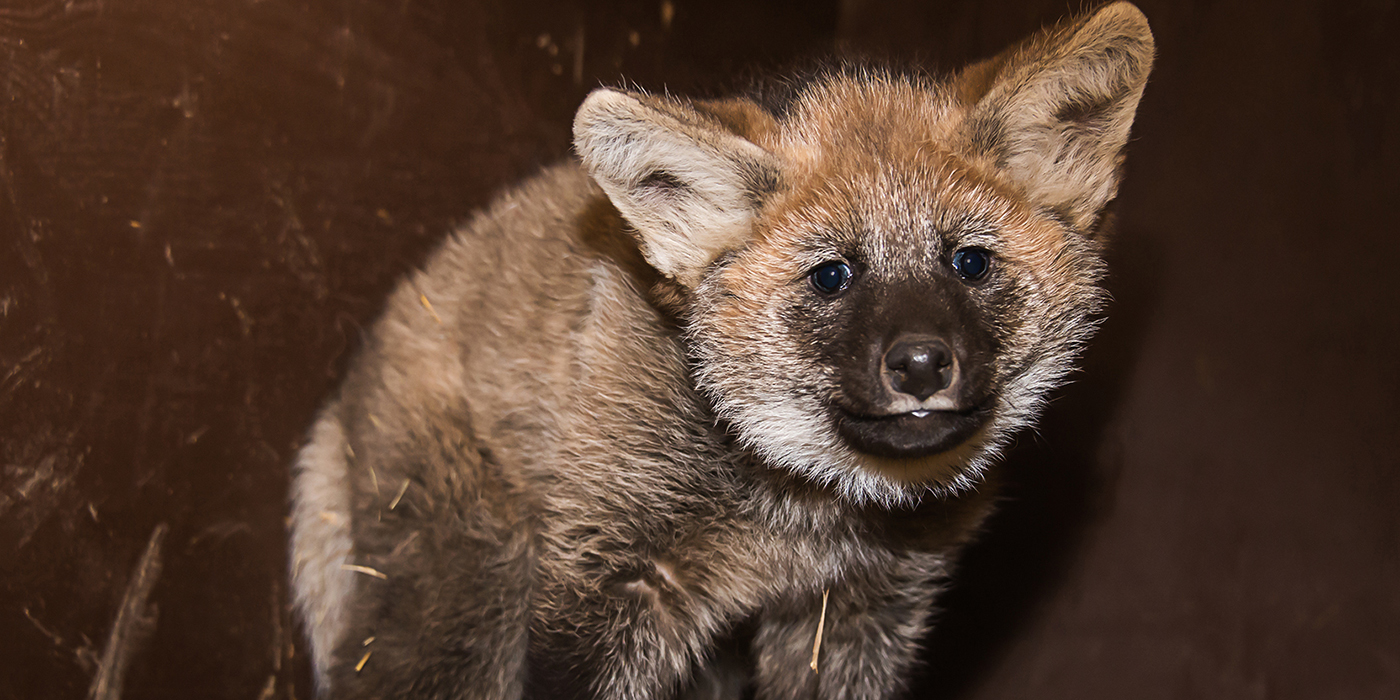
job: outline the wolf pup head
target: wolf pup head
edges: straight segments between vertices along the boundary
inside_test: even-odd
[[[893,505],[969,487],[1013,432],[1031,422],[1094,328],[1093,315],[1101,304],[1098,219],[1117,189],[1124,147],[1153,60],[1154,44],[1145,18],[1133,5],[1119,3],[1042,32],[998,56],[941,81],[862,68],[830,70],[797,87],[776,106],[745,98],[698,102],[602,89],[589,96],[575,117],[575,145],[586,168],[631,225],[647,261],[682,290],[685,322],[698,384],[745,445],[769,463],[831,486],[854,502]]]

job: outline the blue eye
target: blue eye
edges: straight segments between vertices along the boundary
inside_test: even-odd
[[[825,294],[833,294],[842,290],[847,287],[853,275],[850,265],[840,261],[832,261],[820,265],[809,274],[809,278],[814,288]]]
[[[970,282],[979,281],[987,275],[991,267],[992,261],[991,254],[986,250],[979,248],[964,248],[955,252],[951,260],[952,266],[961,278]]]

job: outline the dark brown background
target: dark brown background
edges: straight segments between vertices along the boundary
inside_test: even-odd
[[[423,259],[436,239],[504,185],[567,153],[570,113],[591,86],[625,77],[649,89],[713,92],[744,73],[842,44],[955,68],[1082,6],[1077,0],[992,2],[675,0],[669,25],[658,1],[444,0],[7,0],[0,4],[0,602],[0,698],[83,698],[99,671],[128,698],[307,698],[305,650],[288,616],[284,545],[288,462],[315,409],[395,279]],[[988,534],[968,555],[913,698],[1400,698],[1400,376],[1400,313],[1394,271],[1399,261],[1400,25],[1394,0],[1343,2],[1144,1],[1161,54],[1139,116],[1120,203],[1111,315],[1077,378],[1006,465],[1013,488]]]

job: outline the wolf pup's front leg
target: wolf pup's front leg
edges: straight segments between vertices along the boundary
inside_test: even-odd
[[[931,605],[937,589],[932,582],[942,563],[927,557],[914,557],[892,562],[889,570],[827,589],[824,607],[821,593],[781,602],[764,613],[754,640],[756,698],[763,700],[791,698],[820,698],[828,700],[871,700],[894,697],[906,684],[909,669],[915,664],[921,640],[927,632]]]

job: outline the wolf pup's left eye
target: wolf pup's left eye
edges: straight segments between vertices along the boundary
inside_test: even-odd
[[[832,261],[820,265],[809,274],[809,278],[814,288],[825,294],[834,294],[843,290],[848,286],[853,275],[852,270],[847,263],[839,261]]]
[[[963,280],[971,282],[979,281],[986,277],[991,268],[992,262],[992,255],[984,249],[970,247],[957,250],[952,257],[951,262],[953,268]]]

